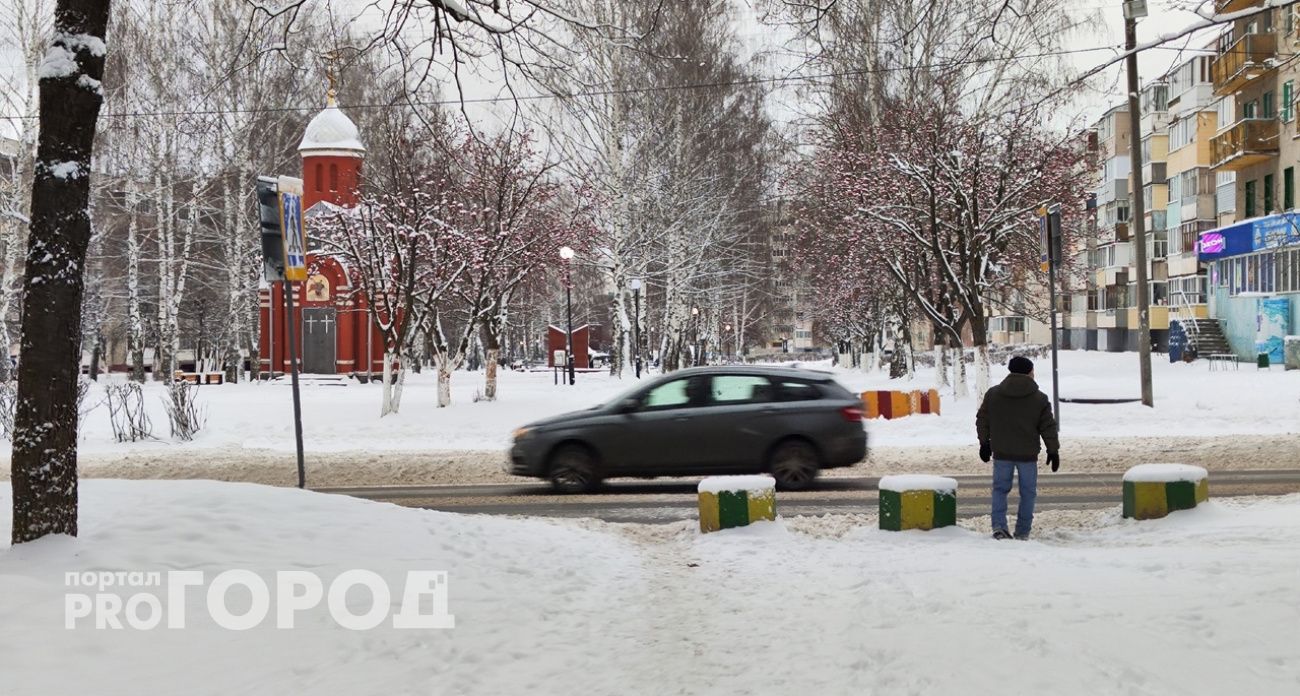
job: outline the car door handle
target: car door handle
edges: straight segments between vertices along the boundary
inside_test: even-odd
[[[685,415],[681,415],[674,418],[675,421],[689,421],[691,418],[691,416]]]

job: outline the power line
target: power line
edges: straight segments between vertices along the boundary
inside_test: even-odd
[[[884,67],[801,75],[792,75],[672,85],[581,91],[564,94],[539,94],[453,99],[425,100],[391,103],[350,104],[345,107],[354,110],[387,109],[408,106],[443,106],[535,101],[582,97],[593,97],[646,94],[703,89],[812,81],[845,77],[853,77],[923,69],[942,69],[1037,58],[1056,57],[1102,51],[1120,51],[1120,46],[1099,46],[1011,56],[967,59],[921,65]],[[100,119],[235,114],[312,112],[318,110],[318,105],[294,107],[268,107],[241,109],[198,109],[190,110],[118,112],[101,114]],[[38,119],[38,116],[0,116],[0,119],[13,121]]]

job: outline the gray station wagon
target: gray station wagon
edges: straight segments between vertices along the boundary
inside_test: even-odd
[[[754,367],[705,367],[677,371],[652,380],[603,405],[542,420],[515,431],[508,471],[517,475],[549,479],[559,492],[574,493],[592,490],[605,478],[771,473],[781,488],[795,490],[808,486],[821,469],[850,466],[865,459],[867,444],[860,399],[824,373],[796,369]]]

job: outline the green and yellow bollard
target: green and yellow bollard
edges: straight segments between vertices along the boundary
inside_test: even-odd
[[[761,475],[745,476],[719,476],[706,478],[700,482],[698,489],[700,529],[704,533],[745,526],[760,520],[775,521],[775,480],[771,476]]]
[[[879,528],[883,530],[898,531],[913,529],[927,530],[956,524],[956,500],[958,483],[954,478],[926,475],[896,475],[883,477],[879,484]]]
[[[1123,477],[1123,517],[1143,520],[1163,518],[1173,511],[1193,508],[1208,499],[1208,472],[1202,467],[1179,464],[1145,464],[1130,468]]]

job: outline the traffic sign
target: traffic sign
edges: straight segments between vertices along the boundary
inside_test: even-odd
[[[307,281],[305,228],[303,224],[302,205],[303,183],[301,179],[281,176],[278,180],[281,225],[284,247],[284,277],[286,281],[298,282]]]

